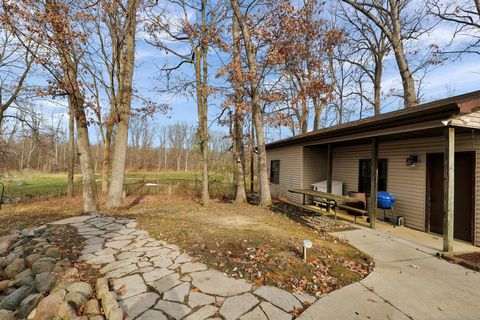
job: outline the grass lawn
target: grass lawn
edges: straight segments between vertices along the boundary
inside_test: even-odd
[[[61,191],[66,191],[67,183],[67,173],[50,174],[46,173],[24,171],[26,172],[13,174],[12,176],[4,177],[0,179],[5,185],[5,196],[12,198],[18,197],[22,195],[34,197],[39,196],[43,196],[48,193],[53,195]],[[201,174],[197,172],[130,172],[126,174],[126,184],[134,184],[140,182],[145,178],[146,181],[183,181],[192,182],[201,179]],[[213,181],[222,181],[226,178],[221,174],[212,173],[209,178]],[[77,188],[81,187],[81,175],[75,175],[74,181]],[[99,185],[101,180],[101,175],[97,173],[96,178]]]
[[[113,212],[104,211],[107,215],[127,216],[137,220],[140,228],[148,230],[152,236],[178,245],[197,259],[234,277],[243,278],[257,285],[266,284],[278,286],[293,292],[300,292],[320,295],[357,281],[363,278],[370,272],[373,265],[370,258],[348,244],[322,231],[316,231],[300,224],[280,213],[250,205],[239,205],[213,200],[209,208],[204,208],[196,202],[195,198],[187,195],[179,196],[170,196],[165,194],[139,197],[128,197],[127,208]],[[6,233],[13,228],[22,228],[40,224],[79,214],[81,210],[81,198],[59,199],[28,204],[6,205],[0,212],[0,233]],[[305,238],[313,241],[313,248],[307,264],[302,259],[302,242]]]

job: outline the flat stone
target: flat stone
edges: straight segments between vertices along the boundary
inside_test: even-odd
[[[181,273],[189,273],[198,271],[202,271],[207,270],[207,266],[205,264],[201,263],[193,263],[190,262],[186,263],[181,266]]]
[[[171,317],[177,320],[184,318],[187,315],[191,312],[191,308],[179,303],[161,300],[155,305],[155,309],[161,310],[162,311]]]
[[[133,252],[127,251],[129,252],[123,252],[117,255],[117,259],[120,260],[128,259],[133,258],[139,257],[145,254],[143,253],[145,252]]]
[[[115,259],[111,253],[110,255],[98,256],[92,258],[87,261],[88,264],[97,264],[101,265],[102,264],[106,264],[110,263],[115,262]]]
[[[35,286],[38,292],[43,293],[48,292],[52,289],[55,284],[56,280],[55,273],[51,272],[44,272],[37,274],[35,277]]]
[[[131,240],[122,240],[118,241],[109,241],[105,243],[105,246],[108,247],[115,249],[121,249],[125,247],[131,243]]]
[[[101,267],[100,272],[105,274],[106,273],[116,269],[119,268],[136,263],[138,260],[138,259],[134,257],[135,258],[131,258],[117,261],[110,263],[106,265],[102,268]]]
[[[147,241],[145,240],[141,240],[139,241],[135,241],[127,246],[123,248],[122,247],[122,251],[132,251],[142,247],[143,245],[147,243]],[[141,251],[143,250],[139,250],[137,251]]]
[[[63,278],[66,279],[70,279],[78,277],[79,273],[79,270],[76,268],[74,267],[66,269],[63,273]]]
[[[292,315],[288,313],[287,313],[268,302],[261,302],[260,306],[269,319],[287,320],[291,320],[292,319]]]
[[[83,250],[82,249],[82,254],[87,254],[94,253],[98,251],[102,250],[104,244],[98,243],[96,244],[85,246]]]
[[[154,271],[144,273],[143,276],[143,277],[147,283],[153,282],[173,273],[173,271],[166,268],[157,268],[153,270]]]
[[[68,292],[77,292],[81,294],[87,299],[89,299],[93,292],[93,288],[92,287],[89,283],[80,281],[78,281],[71,284],[66,288]]]
[[[164,248],[155,248],[157,249],[147,250],[145,254],[148,258],[161,257],[166,258],[167,256],[171,251],[171,250]],[[152,248],[154,248],[153,246]]]
[[[284,290],[271,286],[263,286],[258,289],[254,291],[254,294],[261,297],[270,302],[274,305],[288,312],[292,312],[295,308],[300,309],[302,308],[302,304],[290,293]]]
[[[140,268],[148,267],[153,266],[153,264],[149,262],[145,261],[140,261],[142,262],[138,262],[137,265]]]
[[[86,246],[93,245],[104,245],[102,244],[106,241],[103,238],[99,237],[94,237],[85,240],[85,244]]]
[[[205,305],[207,306],[204,306],[197,311],[185,318],[185,320],[203,320],[212,316],[218,311],[218,308],[214,306],[210,305]]]
[[[18,274],[25,270],[26,266],[24,259],[19,258],[14,260],[6,267],[4,271],[4,275],[8,278],[12,279]]]
[[[61,304],[63,300],[62,296],[56,293],[52,293],[40,301],[36,309],[35,316],[35,320],[47,320],[52,318],[56,316],[59,305]]]
[[[129,235],[137,230],[133,228],[128,228],[128,227],[125,229],[119,230],[119,232],[117,233],[124,235]]]
[[[106,276],[109,278],[118,278],[123,277],[131,273],[136,270],[138,270],[137,266],[135,264],[131,264],[114,270],[107,273]]]
[[[154,288],[160,293],[162,293],[176,286],[181,283],[183,283],[179,280],[179,276],[177,273],[173,273],[159,280],[153,282],[148,284],[150,285]]]
[[[255,309],[248,313],[247,313],[239,318],[239,320],[269,320],[260,307],[256,307]],[[277,318],[270,318],[273,320],[277,320]]]
[[[97,256],[101,256],[113,254],[116,254],[118,251],[114,249],[110,248],[106,248],[101,250],[93,253]]]
[[[21,283],[24,278],[32,276],[31,269],[29,268],[21,272],[16,275],[13,280],[13,285],[16,286],[17,286],[18,283]]]
[[[124,300],[120,301],[120,306],[126,313],[130,319],[133,319],[147,310],[154,306],[156,302],[160,297],[160,296],[152,292],[148,292],[134,296]]]
[[[293,293],[293,294],[302,304],[309,305],[314,303],[317,299],[313,296],[306,294],[297,293]]]
[[[137,274],[129,276],[123,278],[115,279],[113,287],[117,292],[122,286],[124,294],[119,296],[119,300],[123,300],[143,293],[147,291],[147,288],[141,276]]]
[[[202,293],[194,291],[191,291],[189,295],[188,301],[188,305],[193,308],[204,305],[216,303],[215,297]]]
[[[163,258],[156,260],[149,260],[152,261],[155,267],[164,268],[166,267],[170,269],[169,267],[173,265],[173,263],[171,259],[169,258],[165,258],[161,257]],[[157,256],[156,258],[158,258]]]
[[[242,279],[235,279],[231,278],[216,270],[206,270],[208,271],[196,272],[190,274],[192,278],[192,284],[203,292],[209,294],[218,295],[227,297],[228,296],[237,295],[251,290],[251,285]]]
[[[250,293],[246,293],[241,295],[230,297],[225,300],[222,305],[219,312],[226,320],[232,320],[236,319],[240,316],[248,311],[257,304],[259,303],[259,300]]]
[[[167,318],[161,311],[155,310],[148,310],[142,314],[138,317],[135,319],[140,320],[167,320]]]
[[[179,255],[175,260],[176,263],[181,263],[179,264],[183,263],[190,262],[192,261],[192,259],[187,253],[183,253]]]
[[[189,293],[190,289],[190,283],[185,282],[169,290],[164,293],[163,298],[165,300],[181,302],[184,302],[186,297]]]

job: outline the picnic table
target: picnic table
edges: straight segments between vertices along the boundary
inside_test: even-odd
[[[343,209],[353,211],[359,213],[363,215],[368,213],[368,211],[346,205],[343,203],[361,202],[361,200],[357,198],[338,195],[319,191],[315,191],[310,189],[304,189],[296,188],[287,190],[290,192],[303,195],[303,203],[300,207],[308,210],[317,211],[312,209],[314,208],[309,208],[309,206],[306,206],[306,197],[309,196],[313,197],[316,201],[324,203],[327,207],[327,211],[333,210],[335,219],[336,222],[337,217],[336,207]],[[355,218],[356,221],[356,215]]]

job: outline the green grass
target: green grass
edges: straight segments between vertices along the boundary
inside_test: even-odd
[[[0,181],[5,184],[5,196],[13,198],[22,196],[29,196],[33,197],[46,195],[47,193],[52,195],[58,192],[66,190],[67,184],[67,173],[52,174],[36,172],[23,172],[21,173],[16,173],[10,176],[1,178]],[[201,174],[197,172],[132,172],[126,174],[126,179],[125,183],[128,185],[135,184],[143,180],[151,182],[158,181],[181,181],[192,182],[201,179]],[[227,178],[223,175],[214,173],[210,175],[211,181],[223,181]],[[77,187],[81,185],[82,178],[81,175],[75,175],[74,180]],[[100,184],[101,180],[101,174],[96,174],[97,183]]]

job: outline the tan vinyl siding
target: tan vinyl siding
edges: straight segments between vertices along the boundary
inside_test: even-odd
[[[272,197],[287,197],[294,201],[299,201],[301,200],[299,195],[289,193],[287,189],[294,188],[300,188],[302,185],[302,165],[303,161],[302,156],[302,145],[294,145],[286,147],[267,150],[267,157],[269,172],[270,173],[271,160],[280,160],[280,176],[279,183],[270,183]]]
[[[396,214],[405,216],[406,226],[423,231],[425,226],[426,176],[426,158],[428,153],[443,153],[444,146],[443,136],[436,137],[383,142],[379,144],[379,158],[388,159],[387,190],[397,197],[397,202],[395,208]],[[288,188],[299,187],[310,188],[311,183],[325,179],[326,157],[326,150],[324,146],[312,146],[311,141],[308,147],[300,144],[292,146],[269,149],[267,152],[269,160],[281,159],[280,180],[280,185],[271,184],[273,197],[286,196],[293,201],[301,201],[301,197],[287,193]],[[370,159],[370,144],[333,147],[333,160],[332,179],[344,182],[344,192],[357,191],[358,187],[358,175],[359,159]],[[480,152],[476,152],[476,170],[475,203],[474,240],[476,244],[480,246]],[[480,133],[474,134],[456,134],[456,151],[480,151]],[[406,167],[406,158],[411,154],[419,155],[419,161],[415,167]],[[378,216],[382,216],[381,210]]]
[[[326,167],[327,153],[326,148],[314,146],[315,147],[303,147],[303,155],[304,159],[303,166],[303,188],[310,189],[313,183],[326,180]]]
[[[406,226],[420,230],[425,230],[426,169],[426,159],[427,153],[443,153],[443,137],[428,138],[394,141],[379,144],[379,158],[388,160],[387,190],[397,197],[397,202],[395,208],[396,214],[405,216]],[[333,152],[333,179],[343,181],[345,192],[358,190],[358,175],[359,159],[370,159],[370,144],[359,145],[335,148]],[[456,151],[468,151],[480,149],[479,138],[468,134],[457,135],[456,144]],[[476,230],[480,230],[480,182],[480,156],[477,152],[476,189]],[[406,167],[406,158],[411,154],[419,155],[420,160],[415,167]],[[480,243],[480,232],[476,232],[476,243]]]

